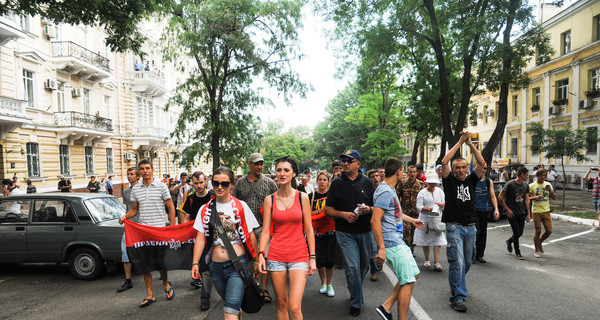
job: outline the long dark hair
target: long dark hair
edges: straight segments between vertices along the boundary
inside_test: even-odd
[[[275,166],[276,168],[278,164],[282,162],[287,162],[291,164],[293,172],[294,172],[297,177],[298,175],[298,170],[297,163],[293,159],[288,156],[284,156],[275,160]],[[291,180],[291,184],[292,188],[297,189],[297,182],[295,178],[294,178]]]

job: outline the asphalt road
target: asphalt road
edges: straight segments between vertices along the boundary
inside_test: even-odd
[[[522,250],[525,260],[520,261],[507,253],[504,241],[509,237],[510,229],[505,219],[489,225],[486,254],[487,264],[474,264],[467,277],[469,297],[466,303],[470,310],[465,314],[456,313],[448,306],[449,288],[447,282],[447,261],[443,249],[441,262],[446,271],[440,273],[424,268],[414,290],[409,319],[597,319],[600,296],[600,232],[591,230],[586,226],[554,221],[554,232],[548,241],[555,241],[545,245],[545,258],[534,259],[532,245],[533,225],[528,223],[522,239]],[[176,291],[175,300],[167,301],[155,273],[155,292],[158,302],[142,310],[136,306],[146,296],[141,276],[134,276],[134,289],[121,293],[115,293],[123,280],[123,273],[113,273],[91,282],[76,280],[70,276],[67,265],[29,264],[25,265],[0,265],[0,319],[112,319],[117,318],[140,319],[222,319],[222,302],[213,289],[212,310],[200,312],[200,292],[189,285],[189,271],[170,271],[170,279]],[[305,319],[348,319],[349,305],[343,270],[335,269],[333,283],[337,296],[330,298],[318,293],[320,283],[317,275],[309,277],[303,301],[303,310]],[[383,274],[378,282],[364,281],[365,302],[360,319],[380,319],[374,310],[388,295],[392,287],[390,280]],[[275,304],[266,305],[258,314],[244,315],[244,319],[275,319]],[[417,262],[421,267],[423,262],[422,251],[417,248]],[[418,304],[422,308],[420,313],[415,308]]]

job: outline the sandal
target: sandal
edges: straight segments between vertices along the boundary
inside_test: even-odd
[[[264,293],[263,298],[265,303],[271,303],[272,299],[268,291],[266,290],[264,290]]]
[[[152,299],[145,298],[139,306],[141,308],[148,306],[156,301],[156,299],[152,300]]]
[[[423,266],[425,267],[423,268],[430,268],[431,266],[430,261],[425,261]]]
[[[436,263],[434,266],[435,271],[442,272],[443,270],[443,268],[441,264],[440,263]]]
[[[165,290],[167,300],[172,300],[175,296],[175,292],[173,287],[169,281],[168,283],[170,288],[169,290]]]

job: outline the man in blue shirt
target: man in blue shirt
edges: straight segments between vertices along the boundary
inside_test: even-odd
[[[422,221],[403,215],[397,195],[394,188],[403,175],[403,164],[398,158],[390,158],[384,163],[385,179],[379,185],[374,194],[374,202],[371,226],[378,248],[375,260],[381,267],[387,258],[390,262],[398,281],[387,300],[375,310],[385,319],[392,319],[391,310],[395,302],[398,302],[398,319],[406,319],[414,285],[420,273],[410,248],[403,242],[402,233],[396,232],[396,216],[401,216],[403,221],[411,224],[420,229],[425,226]]]

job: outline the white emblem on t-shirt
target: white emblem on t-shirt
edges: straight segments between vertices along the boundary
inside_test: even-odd
[[[470,193],[468,187],[463,185],[459,185],[458,187],[457,185],[457,198],[458,200],[462,200],[463,202],[472,200],[471,199]]]

